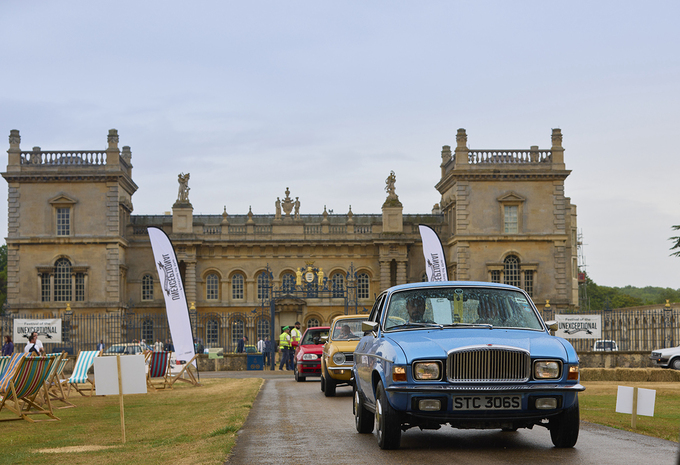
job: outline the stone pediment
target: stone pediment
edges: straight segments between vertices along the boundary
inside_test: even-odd
[[[511,191],[511,192],[505,194],[497,198],[497,201],[502,202],[523,202],[527,199],[526,198],[516,193]]]
[[[49,203],[53,205],[59,204],[60,205],[72,205],[76,203],[77,203],[77,201],[63,194],[61,194],[49,200]]]

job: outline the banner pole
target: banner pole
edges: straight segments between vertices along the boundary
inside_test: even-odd
[[[124,409],[124,405],[122,383],[122,377],[121,362],[120,355],[116,355],[117,360],[118,382],[119,397],[120,411],[121,423],[122,439],[122,443],[125,444],[126,442],[125,428]]]
[[[636,430],[637,416],[638,392],[638,388],[634,386],[633,391],[633,405],[632,410],[631,425],[632,429]]]

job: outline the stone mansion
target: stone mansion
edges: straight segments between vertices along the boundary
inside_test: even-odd
[[[133,178],[132,151],[127,145],[120,148],[118,132],[111,129],[106,150],[22,150],[19,130],[10,131],[7,169],[2,175],[8,184],[8,312],[20,315],[52,313],[57,318],[64,312],[110,314],[129,312],[164,313],[164,301],[146,227],[159,226],[170,236],[177,254],[189,305],[199,322],[211,314],[210,324],[197,323],[193,334],[207,339],[232,339],[230,320],[236,315],[246,315],[274,304],[276,328],[300,321],[304,327],[327,324],[337,315],[370,309],[377,294],[392,285],[424,280],[425,268],[418,224],[428,224],[436,230],[444,246],[450,280],[504,282],[527,290],[540,310],[548,300],[555,311],[573,310],[578,304],[577,277],[576,210],[564,193],[564,181],[571,172],[565,168],[561,130],[553,129],[550,149],[468,149],[466,130],[458,129],[455,148],[444,145],[441,154],[441,178],[433,181],[442,198],[430,213],[405,214],[393,187],[387,199],[375,199],[376,214],[304,213],[300,212],[300,200],[288,189],[276,201],[276,215],[219,213],[195,216],[188,194],[189,175],[180,175],[180,194],[169,214],[133,215],[133,197],[137,188]],[[377,180],[388,173],[376,173]]]

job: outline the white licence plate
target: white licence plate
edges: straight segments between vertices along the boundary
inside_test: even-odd
[[[453,396],[453,410],[521,410],[521,396]]]

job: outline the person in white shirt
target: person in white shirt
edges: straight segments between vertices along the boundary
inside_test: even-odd
[[[29,341],[26,345],[24,349],[24,353],[29,353],[34,352],[38,355],[44,355],[45,353],[42,342],[37,338],[37,333],[33,332],[29,338]]]
[[[265,343],[262,338],[260,338],[257,343],[257,351],[260,353],[264,353],[265,349]]]

